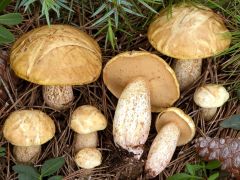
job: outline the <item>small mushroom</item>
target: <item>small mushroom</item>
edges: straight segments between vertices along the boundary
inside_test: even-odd
[[[213,56],[220,53],[228,48],[231,41],[231,37],[229,31],[226,27],[222,18],[210,9],[201,5],[194,5],[186,3],[172,5],[171,15],[169,17],[169,12],[168,8],[161,10],[149,27],[148,32],[148,37],[149,41],[155,49],[164,54],[171,57],[176,58],[176,60],[173,66],[175,72],[180,85],[180,89],[183,90],[188,87],[198,79],[201,74],[202,64],[202,59]]]
[[[90,83],[96,81],[101,73],[102,65],[102,57],[100,48],[96,41],[87,34],[72,26],[64,25],[52,25],[50,26],[44,26],[31,30],[18,39],[14,44],[11,50],[10,61],[11,67],[17,75],[25,80],[41,85],[43,85],[43,97],[46,104],[55,109],[60,110],[68,108],[74,98],[72,87],[74,85],[81,85]]]
[[[147,139],[149,133],[151,122],[151,111],[157,112],[162,108],[171,106],[179,97],[179,86],[175,74],[169,65],[164,60],[157,56],[148,52],[142,51],[133,51],[129,52],[126,52],[119,54],[111,59],[106,65],[103,71],[103,79],[106,86],[115,96],[119,98],[114,117],[113,124],[113,136],[115,144],[132,153],[136,159],[140,158],[143,152],[144,145]]]
[[[145,170],[147,174],[147,177],[151,178],[155,177],[163,171],[167,166],[170,162],[176,148],[176,146],[180,146],[186,144],[191,141],[195,134],[195,125],[193,121],[190,116],[186,115],[183,111],[174,107],[172,107],[165,110],[158,115],[155,126],[158,132],[158,133],[153,142],[150,148],[145,166]]]
[[[212,119],[216,112],[218,107],[221,107],[229,98],[229,94],[225,88],[221,85],[213,84],[207,84],[197,88],[194,94],[194,101],[198,106],[202,107],[202,115],[204,118],[207,121]]]
[[[38,110],[19,110],[10,114],[6,120],[3,127],[3,135],[10,143],[14,145],[13,152],[14,156],[18,162],[23,163],[33,163],[37,158],[41,151],[41,145],[48,141],[54,136],[55,132],[55,125],[53,120],[46,114]]]
[[[75,157],[75,161],[78,166],[82,168],[89,169],[93,168],[100,165],[102,161],[102,157],[101,152],[97,149],[96,149],[98,142],[98,140],[97,131],[105,129],[107,126],[107,121],[105,117],[98,109],[93,106],[88,105],[85,105],[78,107],[72,114],[70,121],[70,128],[75,132],[76,132],[74,136],[74,146],[76,155]]]

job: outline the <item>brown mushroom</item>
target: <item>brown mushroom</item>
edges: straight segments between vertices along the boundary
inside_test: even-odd
[[[102,157],[101,152],[97,149],[96,149],[98,142],[98,140],[97,131],[105,129],[107,126],[107,121],[105,117],[96,107],[88,105],[85,105],[78,107],[73,113],[70,120],[70,127],[74,132],[75,130],[74,145],[76,154],[75,159],[76,164],[81,168],[90,169],[100,165],[102,161]]]
[[[175,74],[169,65],[164,60],[157,56],[148,52],[140,51],[133,51],[131,52],[124,52],[112,58],[106,65],[103,71],[103,79],[106,86],[115,96],[119,98],[113,122],[113,132],[114,142],[126,150],[133,153],[136,158],[139,159],[143,152],[143,146],[147,139],[149,133],[151,122],[151,111],[158,111],[162,108],[171,106],[179,97],[179,86]]]
[[[46,114],[38,110],[19,110],[10,114],[4,123],[3,132],[4,137],[12,144],[14,145],[13,153],[17,161],[21,163],[31,163],[36,160],[41,151],[41,145],[48,141],[54,136],[55,132],[55,125],[53,120]]]
[[[195,125],[193,121],[190,116],[186,115],[183,111],[175,107],[171,107],[163,111],[158,115],[155,126],[158,132],[158,133],[153,142],[150,148],[145,166],[145,170],[149,178],[155,177],[164,170],[169,163],[174,153],[176,146],[180,146],[185,144],[192,140],[195,134]]]
[[[201,5],[198,6],[185,3],[172,6],[171,15],[169,15],[169,11],[167,7],[161,11],[150,25],[148,31],[148,37],[149,41],[155,49],[164,54],[177,59],[174,64],[174,70],[180,85],[180,89],[183,90],[197,80],[201,74],[202,60],[204,58],[210,57],[220,53],[230,46],[231,38],[229,31],[225,26],[222,18],[210,9]]]
[[[87,34],[74,27],[66,25],[52,25],[50,26],[44,26],[34,29],[20,37],[14,44],[11,50],[10,64],[15,73],[22,78],[33,83],[43,85],[43,96],[46,103],[51,107],[59,110],[67,108],[70,105],[74,98],[73,94],[72,85],[81,85],[90,83],[96,81],[100,75],[102,66],[101,53],[99,46],[96,41]]]

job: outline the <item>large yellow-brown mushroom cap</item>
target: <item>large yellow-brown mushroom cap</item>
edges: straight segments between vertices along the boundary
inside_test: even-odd
[[[35,146],[43,144],[48,141],[54,136],[55,132],[55,125],[52,119],[46,114],[38,110],[19,110],[10,114],[8,118],[6,120],[4,124],[3,131],[4,137],[12,144],[18,146]]]
[[[10,64],[15,73],[20,77],[26,80],[37,84],[46,85],[80,85],[90,83],[96,80],[99,76],[101,71],[102,65],[101,52],[99,46],[96,41],[87,34],[74,27],[66,25],[53,25],[49,26],[44,26],[32,30],[25,34],[16,41],[11,49]]]
[[[177,144],[178,146],[183,145],[191,141],[195,134],[196,129],[195,126],[195,125],[191,117],[183,112],[181,109],[173,107],[166,109],[159,114],[156,121],[155,126],[158,132],[164,125],[165,125],[169,123],[173,123],[179,128],[180,132],[180,136]]]
[[[193,59],[204,58],[212,56],[217,54],[229,47],[231,40],[228,29],[226,28],[222,19],[219,15],[215,13],[210,9],[206,7],[202,6],[197,7],[189,4],[182,4],[180,5],[174,5],[171,12],[167,9],[162,10],[159,14],[150,25],[148,31],[148,38],[153,47],[162,53],[171,57],[179,59]]]
[[[168,64],[161,58],[151,53],[143,51],[133,51],[129,52],[126,52],[119,54],[111,59],[106,65],[103,71],[103,76],[104,82],[107,87],[115,96],[119,98],[122,92],[126,85],[135,79],[139,77],[144,78],[149,85],[151,103],[152,107],[152,111],[159,111],[163,107],[169,107],[178,99],[180,94],[179,89],[179,85],[174,72]]]

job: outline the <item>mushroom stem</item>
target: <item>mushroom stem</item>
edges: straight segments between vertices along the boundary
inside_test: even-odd
[[[181,91],[185,89],[195,82],[201,74],[202,63],[202,59],[194,59],[190,60],[175,60],[174,63],[173,68],[175,72],[177,78],[179,82],[180,88]]]
[[[98,136],[97,132],[91,132],[93,133],[83,134],[75,133],[74,136],[74,149],[75,153],[76,153],[82,149],[85,148],[96,148],[98,144]]]
[[[147,139],[149,133],[151,122],[151,110],[150,97],[150,93],[147,81],[143,78],[137,78],[129,83],[125,88],[122,93],[120,97],[117,105],[113,122],[113,132],[114,142],[121,147],[126,150],[130,152],[134,153],[134,157],[138,159],[140,158],[143,152],[143,146]]]
[[[68,108],[71,103],[72,102],[74,98],[72,86],[43,86],[43,97],[46,104],[53,108],[58,110],[62,110]]]
[[[22,163],[29,164],[34,162],[38,157],[41,152],[41,147],[40,145],[38,146],[14,146],[13,149],[13,154],[17,162]]]
[[[217,111],[217,107],[215,108],[202,108],[201,112],[203,117],[205,118],[203,119],[207,121],[211,120],[216,113]]]
[[[180,136],[180,131],[178,127],[175,123],[168,123],[161,128],[154,140],[150,148],[145,167],[145,169],[148,178],[153,178],[155,177],[163,171],[169,163],[173,155],[177,145],[178,140]]]

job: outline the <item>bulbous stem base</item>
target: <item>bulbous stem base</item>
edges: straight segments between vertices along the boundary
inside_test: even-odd
[[[59,110],[63,110],[68,108],[71,104],[74,98],[74,96],[72,86],[43,86],[43,98],[47,105],[55,109]]]
[[[26,147],[22,146],[14,146],[13,149],[13,154],[17,162],[24,164],[31,164],[35,162],[33,161],[36,161],[41,152],[41,146],[30,146]]]

